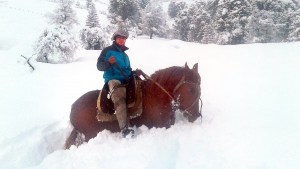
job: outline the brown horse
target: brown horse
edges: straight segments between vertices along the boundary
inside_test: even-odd
[[[150,77],[146,78],[142,85],[143,99],[143,111],[142,115],[130,120],[130,123],[134,126],[138,127],[144,125],[150,128],[155,127],[164,127],[168,128],[175,123],[175,111],[180,110],[187,119],[191,122],[195,121],[199,117],[201,116],[201,112],[199,108],[199,101],[201,93],[200,90],[200,85],[201,79],[198,70],[198,64],[195,64],[191,70],[186,63],[184,67],[178,67],[174,66],[161,70],[157,71]],[[91,91],[85,94],[73,103],[70,115],[70,121],[74,128],[66,142],[65,147],[67,149],[72,145],[80,145],[83,141],[87,141],[96,136],[97,134],[105,129],[115,133],[120,131],[117,121],[107,122],[100,122],[96,120],[97,111],[96,104],[99,90],[94,91]],[[80,135],[85,137],[79,138]]]

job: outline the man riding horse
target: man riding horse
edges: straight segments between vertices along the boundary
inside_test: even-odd
[[[99,71],[104,71],[103,77],[105,81],[108,85],[110,93],[110,97],[114,105],[115,112],[121,132],[123,137],[132,137],[135,132],[131,126],[129,122],[127,105],[126,104],[126,84],[128,83],[128,79],[132,76],[132,69],[130,63],[129,56],[124,52],[129,49],[125,46],[126,40],[129,35],[127,31],[118,29],[113,35],[112,38],[113,44],[103,49],[98,59],[97,63],[97,67]]]

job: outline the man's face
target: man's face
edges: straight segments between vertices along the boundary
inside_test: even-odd
[[[125,46],[126,40],[126,38],[121,36],[117,36],[116,39],[116,43],[121,46]]]

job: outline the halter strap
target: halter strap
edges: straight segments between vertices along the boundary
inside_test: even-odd
[[[148,79],[154,83],[156,85],[170,97],[175,103],[175,107],[176,109],[180,109],[180,104],[178,100],[173,96],[163,87],[158,83],[151,78],[151,77],[146,74],[141,70],[141,75],[146,79]],[[182,110],[184,114],[191,116],[192,116],[190,112],[188,110],[196,104],[199,99],[200,99],[201,102],[200,115],[202,114],[202,101],[200,97],[200,94],[198,94],[197,98],[195,100],[189,107]],[[197,83],[193,83],[191,82],[185,81],[185,74],[184,74],[181,79],[175,87],[173,91],[173,95],[183,84],[188,83],[196,85],[198,85]]]
[[[149,79],[151,81],[156,85],[162,90],[173,100],[175,100],[175,98],[163,87],[158,83],[151,78],[151,77],[146,74],[141,70],[140,70],[142,75],[145,79]]]

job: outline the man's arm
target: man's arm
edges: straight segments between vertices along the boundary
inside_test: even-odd
[[[97,69],[100,71],[104,71],[110,68],[111,64],[110,66],[109,62],[106,62],[104,59],[106,55],[107,51],[107,49],[106,49],[102,50],[102,51],[98,59],[97,64]]]

